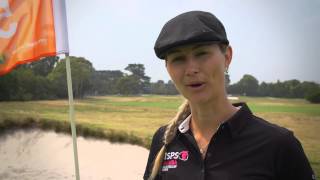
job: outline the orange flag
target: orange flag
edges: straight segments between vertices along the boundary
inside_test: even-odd
[[[62,53],[69,53],[68,44],[66,16],[65,4],[64,0],[0,0],[0,75],[10,72],[16,65],[38,60],[42,57],[56,55]]]

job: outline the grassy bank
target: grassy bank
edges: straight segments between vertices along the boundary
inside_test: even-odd
[[[0,136],[5,133],[9,131],[13,131],[19,129],[33,129],[52,130],[58,133],[62,133],[71,134],[70,122],[64,121],[58,121],[50,119],[37,119],[30,117],[18,119],[2,118],[0,120]],[[95,128],[88,124],[80,123],[76,125],[77,136],[96,138],[97,139],[107,139],[111,142],[124,143],[139,145],[148,148],[147,144],[144,140],[131,133],[99,128]]]
[[[177,108],[183,100],[180,96],[152,96],[130,97],[120,97],[106,96],[104,97],[93,97],[81,100],[77,100],[75,104],[78,134],[85,136],[92,136],[106,138],[112,141],[128,142],[148,147],[152,136],[155,130],[160,126],[168,122],[174,115]],[[317,173],[319,179],[320,173],[320,139],[317,132],[320,128],[320,105],[311,104],[301,99],[257,98],[253,98],[241,97],[239,101],[246,101],[255,114],[264,118],[269,121],[285,127],[292,130],[302,143],[308,157],[311,162],[313,168]],[[68,105],[66,100],[58,100],[54,101],[9,102],[0,102],[0,133],[9,127],[19,127],[34,126],[46,129],[52,129],[56,131],[69,132],[68,111]]]

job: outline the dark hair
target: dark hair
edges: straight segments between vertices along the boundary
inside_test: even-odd
[[[218,44],[220,51],[224,54],[225,54],[229,45],[227,44],[221,43],[219,44]]]

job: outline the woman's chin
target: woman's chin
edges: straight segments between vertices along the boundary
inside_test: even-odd
[[[204,94],[191,94],[193,95],[189,95],[189,96],[185,98],[188,99],[189,102],[193,104],[200,104],[208,102],[210,98],[209,97],[208,95]]]

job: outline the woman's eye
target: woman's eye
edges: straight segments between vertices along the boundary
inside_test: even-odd
[[[178,56],[180,57],[176,57],[171,60],[171,63],[182,63],[184,59],[185,58]]]
[[[209,54],[208,53],[204,51],[200,51],[202,52],[199,52],[195,54],[197,57],[205,55]]]

